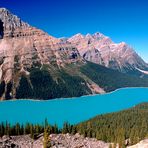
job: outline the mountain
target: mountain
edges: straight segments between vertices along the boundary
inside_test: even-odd
[[[148,64],[144,62],[142,58],[134,51],[132,47],[123,42],[118,44],[116,44],[108,37],[100,33],[96,33],[92,35],[90,34],[85,35],[79,34],[77,34],[73,36],[66,41],[68,41],[72,44],[76,46],[80,53],[85,59],[94,63],[102,65],[112,69],[114,69],[124,73],[131,73],[129,72],[134,71],[138,73],[140,73],[141,72],[137,69],[143,70],[147,70],[148,68]]]
[[[59,82],[64,84],[64,80],[58,80],[58,69],[59,71],[66,65],[77,63],[84,63],[78,52],[76,48],[66,43],[60,43],[59,40],[36,28],[31,26],[24,22],[16,16],[14,15],[5,8],[1,8],[0,11],[1,28],[0,53],[0,70],[1,90],[0,94],[2,98],[13,98],[24,97],[28,94],[29,97],[31,92],[32,93],[32,89],[39,89],[39,86],[33,86],[37,83],[37,80],[33,78],[37,75],[38,72],[41,77],[43,74],[40,74],[42,69],[46,69],[50,70],[50,75],[54,75],[55,82],[48,76],[48,73],[45,74],[47,77],[47,84],[43,84],[48,90],[48,82],[52,81],[54,86]],[[24,83],[26,84],[26,92],[22,92],[23,87]],[[18,94],[22,93],[22,97]],[[49,94],[49,98],[53,98]],[[86,88],[85,90],[84,90],[87,95]],[[36,73],[35,70],[39,70]],[[27,89],[31,91],[27,92]],[[35,76],[31,76],[34,74]],[[72,78],[75,80],[76,78]],[[33,83],[34,80],[34,85]]]
[[[23,21],[15,15],[14,15],[8,10],[4,8],[0,8],[0,96],[1,100],[10,99],[30,98],[33,99],[49,99],[65,97],[75,97],[92,94],[99,93],[103,93],[114,90],[118,88],[132,86],[148,86],[148,79],[130,76],[104,67],[99,65],[88,62],[85,58],[85,56],[81,56],[83,52],[79,48],[75,43],[71,43],[69,39],[58,39],[54,37],[49,35],[41,30],[31,26],[27,23]],[[88,34],[85,38],[92,38],[92,40],[98,40],[94,38],[100,38],[95,35],[94,37]],[[78,40],[84,37],[81,34],[77,35]],[[98,52],[98,56],[102,56],[100,52]],[[103,56],[99,63],[103,62]],[[105,42],[111,42],[109,39]],[[105,36],[99,35],[103,38]],[[143,61],[143,68],[145,63]],[[141,69],[140,65],[138,69]],[[95,49],[93,52],[96,53]]]

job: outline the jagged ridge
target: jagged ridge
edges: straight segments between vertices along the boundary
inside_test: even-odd
[[[137,68],[142,69],[147,69],[148,67],[148,66],[142,59],[133,49],[133,48],[123,42],[118,44],[116,44],[108,37],[100,33],[96,33],[92,35],[90,34],[85,35],[79,34],[77,34],[68,39],[69,42],[75,45],[78,49],[81,55],[82,56],[87,60],[98,64],[106,66],[106,67],[114,69],[124,73],[130,71],[137,71],[136,67]]]

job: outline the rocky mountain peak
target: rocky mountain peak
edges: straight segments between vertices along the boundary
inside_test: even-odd
[[[10,11],[5,8],[0,8],[0,21],[2,22],[1,25],[1,29],[3,25],[4,36],[11,37],[9,36],[13,36],[14,31],[17,29],[24,29],[30,27],[30,25],[24,22],[18,17],[17,16],[12,14]]]
[[[0,13],[10,13],[8,9],[4,8],[0,8]]]
[[[78,37],[83,38],[84,36],[84,35],[80,33],[76,33],[78,34],[74,35],[74,37]]]
[[[72,37],[68,39],[68,41],[75,45],[79,51],[81,55],[82,56],[87,60],[92,62],[106,66],[106,67],[118,70],[122,72],[126,72],[129,70],[138,68],[143,69],[147,68],[148,66],[142,59],[134,50],[133,48],[128,45],[124,42],[122,42],[118,44],[113,42],[110,38],[106,36],[101,33],[97,32],[98,33],[92,34],[94,35],[88,34],[85,36],[83,36],[79,34]]]
[[[73,36],[68,39],[69,42],[75,42],[75,43],[83,39],[84,39],[85,36],[80,33],[77,34]]]
[[[95,39],[101,39],[105,37],[102,33],[98,32],[97,32],[92,35]]]
[[[51,68],[51,67],[59,69],[59,68],[63,67],[67,64],[69,64],[82,61],[78,51],[77,50],[74,46],[69,43],[65,42],[61,42],[60,39],[58,39],[49,35],[43,31],[34,27],[31,26],[23,21],[18,17],[6,9],[1,7],[0,12],[0,86],[2,82],[3,83],[5,88],[4,89],[0,95],[1,98],[5,98],[8,85],[12,84],[13,88],[14,89],[9,89],[12,91],[7,93],[9,97],[6,98],[14,98],[16,95],[16,90],[19,85],[21,77],[23,76],[27,77],[30,75],[30,71],[35,68],[37,68],[41,69],[44,65],[49,65],[47,66]],[[29,84],[29,79],[28,82]]]
[[[13,24],[13,27],[24,27],[22,26],[27,27],[30,25],[24,22],[17,16],[11,13],[8,9],[4,8],[0,8],[0,17],[1,21],[6,25],[3,26],[10,24],[8,25],[12,24],[11,25]]]
[[[131,47],[129,45],[124,42],[122,42],[118,44],[120,47]]]
[[[87,33],[85,37],[87,38],[91,38],[93,36],[89,33]]]

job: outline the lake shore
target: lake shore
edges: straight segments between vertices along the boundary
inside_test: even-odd
[[[121,90],[130,89],[140,89],[138,88],[142,89],[145,88],[143,89],[148,89],[148,87],[125,87],[123,88],[119,88],[113,91],[100,94],[93,94],[85,95],[78,97],[64,98],[58,98],[45,100],[35,99],[19,99],[5,100],[1,100],[0,103],[2,102],[13,101],[20,101],[18,100],[22,101],[26,100],[31,101],[42,101],[40,102],[45,101],[50,101],[63,100],[74,99],[78,99],[87,97],[92,96],[97,96],[108,95],[116,92]]]

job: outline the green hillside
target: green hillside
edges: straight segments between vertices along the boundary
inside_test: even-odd
[[[91,88],[86,84],[96,83],[99,87],[103,88],[106,92],[109,92],[119,88],[126,87],[147,87],[148,85],[148,79],[144,78],[141,78],[121,73],[117,71],[109,69],[99,65],[93,63],[87,62],[88,63],[79,65],[75,64],[72,65],[68,65],[61,69],[57,68],[53,70],[52,71],[50,66],[49,68],[47,65],[40,69],[31,69],[30,71],[30,75],[28,76],[22,75],[18,86],[16,92],[16,98],[18,99],[23,98],[44,99],[44,100],[58,98],[77,97],[85,95],[92,94]],[[0,87],[1,89],[0,95],[3,94],[5,84],[1,83]],[[8,99],[11,97],[6,94],[6,96]],[[9,90],[11,91],[11,87]],[[11,84],[9,87],[12,86]]]
[[[76,131],[83,135],[87,137],[94,137],[101,140],[108,142],[120,143],[120,147],[124,147],[124,141],[127,139],[131,139],[127,142],[129,142],[129,144],[134,144],[147,137],[148,137],[148,103],[144,103],[139,105],[138,105],[130,109],[114,113],[107,114],[103,115],[96,116],[96,117],[89,120],[81,123],[77,125],[74,127]]]
[[[105,91],[109,92],[119,88],[128,87],[147,87],[148,85],[148,79],[144,78],[141,78],[137,76],[127,75],[129,74],[124,74],[119,72],[105,67],[100,65],[89,62],[87,64],[81,67],[81,72],[84,74],[100,86],[105,89]]]

